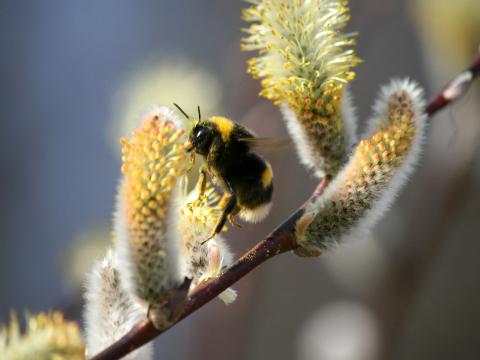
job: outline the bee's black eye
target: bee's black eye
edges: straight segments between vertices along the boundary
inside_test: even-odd
[[[206,134],[207,136],[208,130],[206,128],[202,128],[197,132],[196,136],[196,140],[198,141],[202,140],[205,136]]]

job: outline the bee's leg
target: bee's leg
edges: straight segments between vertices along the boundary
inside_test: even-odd
[[[235,208],[227,217],[230,223],[234,226],[240,228],[243,226],[241,225],[235,220],[235,216],[239,213],[241,209],[237,206]]]
[[[207,180],[207,171],[205,166],[202,166],[199,171],[199,177],[195,186],[195,190],[198,194],[198,198],[193,201],[187,204],[188,207],[193,206],[195,202],[201,200],[205,193]]]
[[[213,238],[213,237],[221,232],[229,216],[234,210],[236,206],[236,195],[233,193],[227,194],[229,193],[225,194],[222,200],[225,199],[226,204],[224,208],[221,216],[218,220],[212,232],[209,236],[202,244],[206,243],[209,240]]]
[[[243,227],[239,224],[238,224],[234,218],[240,211],[240,208],[237,206],[235,206],[231,213],[230,212],[227,216],[228,221],[233,225],[240,228]],[[222,197],[218,204],[218,207],[225,208],[230,200],[231,196],[231,194],[227,193],[225,193]]]
[[[231,194],[229,193],[224,193],[217,206],[223,209],[226,207],[231,197]]]
[[[196,189],[199,195],[199,199],[200,198],[204,195],[206,189],[207,177],[207,171],[205,166],[204,165],[200,168],[199,172],[200,174],[196,185]]]
[[[195,153],[196,152],[192,152],[191,155],[190,160],[190,164],[188,169],[187,170],[188,173],[194,166],[195,164],[195,158],[196,160]]]

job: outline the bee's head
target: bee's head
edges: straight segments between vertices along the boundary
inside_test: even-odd
[[[188,154],[193,151],[201,155],[207,155],[209,151],[210,146],[215,135],[215,128],[212,127],[210,121],[203,121],[201,115],[200,107],[198,105],[198,120],[189,134],[185,145],[185,149]],[[173,103],[176,108],[185,116],[187,120],[190,120],[190,116],[177,104]]]
[[[195,151],[197,153],[201,155],[207,155],[209,151],[212,142],[215,136],[216,130],[208,122],[204,121],[199,121],[194,127],[189,134],[185,148],[187,152]]]

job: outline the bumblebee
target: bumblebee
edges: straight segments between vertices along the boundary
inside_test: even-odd
[[[199,109],[199,119],[189,134],[185,146],[186,151],[193,154],[193,160],[196,153],[204,157],[205,162],[200,171],[199,183],[200,193],[204,191],[208,175],[222,188],[224,194],[220,202],[223,210],[212,232],[206,241],[212,238],[221,231],[228,219],[235,226],[239,226],[235,219],[236,215],[248,222],[257,222],[264,219],[268,214],[272,205],[273,182],[273,173],[271,165],[259,155],[252,151],[255,145],[276,145],[275,139],[268,139],[256,138],[250,130],[227,118],[215,116],[202,121]],[[188,116],[178,105],[174,104],[187,118]]]

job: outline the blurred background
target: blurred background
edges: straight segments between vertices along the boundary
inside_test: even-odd
[[[248,5],[239,1],[206,0],[202,1],[109,0],[99,1],[0,1],[0,323],[8,320],[10,309],[38,311],[61,308],[69,318],[81,322],[83,277],[95,258],[102,258],[109,240],[116,185],[120,176],[119,137],[128,135],[138,117],[151,104],[177,102],[191,113],[199,103],[205,115],[222,114],[248,125],[260,136],[286,136],[278,109],[257,95],[260,84],[245,73],[247,54],[239,52],[242,23],[239,11]],[[432,119],[422,163],[395,205],[369,238],[361,239],[320,258],[300,259],[291,254],[282,255],[257,269],[234,286],[239,292],[238,300],[227,308],[217,299],[156,340],[156,359],[298,359],[302,360],[425,359],[480,359],[480,215],[480,158],[479,154],[480,96],[478,82],[464,99]],[[380,85],[395,77],[413,77],[426,88],[427,98],[470,63],[480,43],[480,7],[477,0],[353,0],[350,30],[359,31],[357,54],[364,59],[352,88],[362,129]],[[305,200],[315,187],[315,179],[299,165],[294,151],[264,154],[272,163],[275,173],[276,190],[272,214],[261,224],[230,231],[231,245],[238,257]]]

